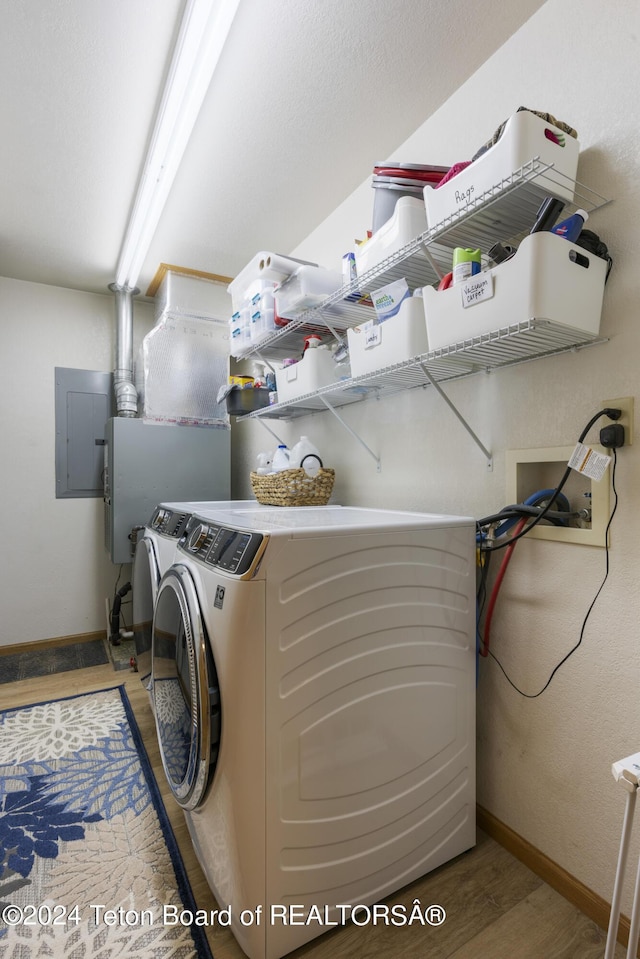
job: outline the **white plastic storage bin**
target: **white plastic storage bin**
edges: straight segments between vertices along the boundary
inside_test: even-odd
[[[543,164],[552,164],[553,168],[540,182],[540,188],[545,195],[553,195],[570,202],[574,199],[573,184],[577,171],[579,144],[577,140],[529,111],[519,111],[508,119],[499,140],[476,160],[445,184],[435,189],[428,185],[423,188],[427,222],[430,228],[436,226],[448,217],[477,199],[488,190],[501,184],[502,179],[510,176],[537,156]]]
[[[398,314],[382,323],[371,321],[347,331],[352,377],[358,377],[403,362],[428,352],[428,344],[423,303],[421,297],[409,297],[403,301]]]
[[[275,294],[277,314],[283,318],[294,319],[306,311],[320,305],[328,297],[343,286],[343,274],[320,267],[302,266],[276,289]]]
[[[418,197],[402,196],[397,201],[393,214],[366,243],[356,247],[355,254],[357,274],[361,276],[426,231],[427,225],[424,203]]]
[[[325,347],[307,348],[299,362],[276,371],[276,383],[278,403],[286,403],[296,399],[301,396],[315,391],[336,381],[338,369],[330,351]]]
[[[597,335],[599,330],[607,265],[604,260],[550,232],[540,232],[525,237],[516,253],[511,259],[460,284],[443,291],[428,287],[422,290],[429,347],[433,351],[496,330],[533,319],[542,319]]]

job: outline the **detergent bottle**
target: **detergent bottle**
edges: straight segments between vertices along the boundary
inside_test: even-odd
[[[276,450],[273,456],[271,467],[272,472],[279,472],[290,468],[290,454],[285,444],[280,444]]]

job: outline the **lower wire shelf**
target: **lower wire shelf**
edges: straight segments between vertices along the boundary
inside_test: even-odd
[[[312,393],[302,395],[286,403],[278,403],[236,418],[240,421],[261,418],[289,419],[356,403],[370,397],[381,397],[409,389],[431,385],[434,381],[439,383],[517,364],[560,353],[573,351],[607,342],[607,338],[542,319],[532,319],[487,333],[361,376],[347,378],[328,385]]]

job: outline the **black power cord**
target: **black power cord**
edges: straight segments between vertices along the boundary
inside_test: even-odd
[[[613,446],[612,451],[613,464],[612,469],[612,487],[614,495],[614,504],[605,532],[605,575],[587,611],[582,624],[578,640],[571,650],[566,654],[554,668],[543,687],[536,693],[526,693],[517,686],[509,676],[502,664],[491,650],[488,651],[489,655],[496,663],[513,689],[523,697],[532,699],[541,696],[549,686],[554,677],[563,664],[571,657],[582,644],[587,623],[598,598],[607,580],[610,571],[609,554],[609,532],[618,504],[618,496],[615,483],[615,476],[617,461],[616,450]]]

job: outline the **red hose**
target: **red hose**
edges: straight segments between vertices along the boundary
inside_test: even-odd
[[[507,569],[508,565],[517,542],[516,538],[528,521],[528,517],[524,517],[518,521],[513,535],[514,539],[506,548],[491,594],[487,609],[482,644],[480,650],[482,656],[487,657],[489,652],[490,632],[490,627],[493,614],[499,591]]]

